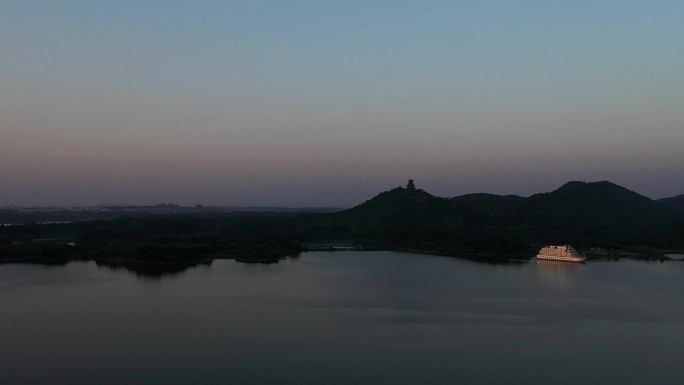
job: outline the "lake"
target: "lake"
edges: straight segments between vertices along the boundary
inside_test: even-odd
[[[157,384],[551,384],[680,384],[684,382],[684,262],[600,261],[581,265],[531,260],[510,264],[490,264],[455,258],[395,252],[312,252],[271,265],[244,264],[222,259],[177,274],[149,277],[81,262],[58,266],[18,264],[0,265],[0,384],[111,384],[134,383]]]

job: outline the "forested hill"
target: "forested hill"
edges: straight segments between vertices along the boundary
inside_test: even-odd
[[[351,233],[359,243],[377,242],[410,248],[431,250],[437,248],[444,252],[525,253],[545,243],[571,243],[587,247],[607,247],[621,245],[649,245],[667,248],[682,246],[682,218],[668,208],[659,203],[613,183],[603,182],[569,182],[554,191],[525,197],[487,194],[469,194],[448,199],[436,197],[416,187],[396,188],[385,192],[349,210],[328,216],[332,223],[349,223]]]
[[[470,220],[476,222],[495,222],[503,218],[513,219],[520,223],[551,220],[556,221],[562,220],[579,223],[610,225],[616,221],[639,221],[657,225],[677,222],[678,219],[671,208],[623,187],[607,181],[589,183],[574,181],[565,184],[552,192],[536,194],[526,198],[513,195],[500,196],[492,194],[478,193],[459,196],[450,199],[433,196],[421,189],[399,187],[381,193],[366,202],[333,216],[349,219],[389,222],[408,220],[425,222],[443,220],[447,221]]]
[[[679,212],[684,215],[684,194],[668,198],[659,199],[657,202],[669,208]]]
[[[413,222],[430,222],[442,220],[452,220],[457,219],[467,212],[467,207],[461,203],[433,196],[421,189],[413,189],[399,187],[383,192],[371,199],[355,207],[332,216],[340,218],[377,222],[399,223],[408,221]]]
[[[540,217],[551,215],[559,219],[583,223],[588,223],[608,225],[616,221],[638,221],[658,224],[667,222],[675,218],[672,212],[657,202],[623,187],[607,181],[589,183],[581,182],[569,182],[553,192],[536,194],[526,199],[521,211],[521,215]]]

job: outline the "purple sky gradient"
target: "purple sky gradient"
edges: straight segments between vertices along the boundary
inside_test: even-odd
[[[433,2],[414,4],[382,1],[343,5],[336,2],[303,2],[291,9],[274,2],[185,4],[160,1],[155,7],[124,4],[106,6],[82,2],[35,3],[10,1],[0,18],[0,49],[7,53],[0,62],[0,200],[19,205],[89,205],[101,203],[147,204],[165,202],[192,204],[307,206],[351,206],[413,178],[419,187],[442,197],[474,192],[527,195],[553,190],[569,180],[610,180],[654,199],[684,193],[684,28],[681,19],[684,3],[615,1],[569,5],[530,1],[509,2]]]

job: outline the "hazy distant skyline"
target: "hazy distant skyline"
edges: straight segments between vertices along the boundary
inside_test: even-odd
[[[563,2],[529,1],[291,1],[182,2],[178,1],[93,2],[89,1],[4,1],[0,19],[0,200],[20,205],[91,205],[99,203],[149,204],[154,203],[283,206],[350,206],[413,178],[419,187],[442,197],[474,192],[527,195],[553,190],[569,180],[609,180],[652,198],[684,194],[684,3],[677,1],[595,1]]]

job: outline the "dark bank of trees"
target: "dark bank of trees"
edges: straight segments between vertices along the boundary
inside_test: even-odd
[[[245,213],[207,217],[179,216],[163,216],[52,224],[0,227],[0,261],[17,262],[63,263],[68,260],[83,259],[113,266],[133,266],[137,269],[153,269],[161,266],[178,269],[206,262],[216,258],[232,258],[247,262],[272,262],[289,255],[296,255],[313,242],[336,241],[367,249],[409,250],[487,258],[494,256],[532,256],[541,245],[570,243],[579,248],[616,248],[649,246],[665,249],[684,249],[684,217],[647,198],[608,182],[590,183],[570,182],[552,193],[538,194],[527,198],[486,194],[472,194],[448,199],[436,197],[416,188],[398,188],[382,193],[370,200],[349,210],[329,214]]]
[[[290,229],[292,215],[282,214],[246,214],[209,218],[178,216],[139,218],[127,218],[104,221],[77,222],[66,224],[35,224],[0,228],[0,262],[28,262],[43,263],[62,262],[70,260],[92,260],[105,265],[149,269],[150,265],[165,266],[170,269],[191,266],[209,261],[215,258],[237,258],[245,261],[272,262],[288,255],[297,255],[301,250],[301,241]]]

